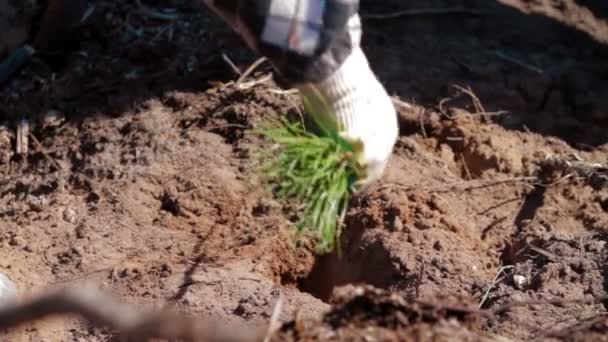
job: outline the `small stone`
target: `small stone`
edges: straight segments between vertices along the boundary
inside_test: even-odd
[[[524,289],[527,284],[527,279],[525,276],[519,275],[517,275],[517,274],[513,276],[513,282],[516,288],[520,290]]]
[[[74,224],[77,220],[76,213],[73,209],[69,208],[68,208],[64,210],[63,215],[63,219],[67,222]]]

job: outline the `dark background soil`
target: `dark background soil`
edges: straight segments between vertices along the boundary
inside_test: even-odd
[[[195,1],[145,1],[149,7],[174,9],[179,21],[159,21],[140,15],[133,1],[95,1],[96,10],[68,55],[36,59],[0,91],[0,267],[26,293],[91,279],[143,308],[173,303],[190,314],[219,317],[228,322],[251,324],[268,322],[280,293],[286,299],[278,340],[500,340],[582,340],[606,338],[605,304],[592,299],[607,295],[606,248],[608,220],[608,190],[584,177],[546,176],[542,165],[551,158],[608,163],[608,47],[605,43],[608,9],[604,1],[512,1],[362,1],[365,28],[364,47],[374,68],[392,95],[414,105],[413,109],[400,108],[401,136],[383,183],[352,200],[342,244],[342,255],[315,256],[293,234],[294,210],[279,204],[260,187],[253,156],[261,141],[249,132],[268,117],[298,112],[297,98],[278,94],[270,82],[243,90],[233,83],[238,76],[225,61],[223,53],[243,71],[257,59],[225,25]],[[113,335],[77,320],[56,320],[34,323],[7,335],[9,341],[109,341]],[[30,152],[25,156],[14,155],[16,118],[28,117],[34,129]],[[407,9],[459,7],[468,11],[377,18],[377,14],[388,14]],[[511,302],[537,300],[541,304],[517,306],[493,316],[475,314],[480,303],[489,310]],[[480,108],[455,85],[472,90],[484,108]],[[542,304],[556,299],[586,299],[588,303]],[[584,33],[576,23],[593,20],[598,24]],[[1,45],[7,51],[20,36],[16,34]],[[431,310],[419,302],[441,308],[450,305],[460,310]],[[528,283],[517,287],[513,276],[524,276]],[[263,66],[251,79],[263,77],[269,68]]]

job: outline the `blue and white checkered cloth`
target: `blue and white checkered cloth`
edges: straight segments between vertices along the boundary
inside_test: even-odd
[[[250,47],[273,62],[283,79],[290,84],[322,81],[332,74],[359,43],[361,32],[361,25],[358,14],[359,0],[204,0],[208,5],[219,14],[238,32],[244,37]]]

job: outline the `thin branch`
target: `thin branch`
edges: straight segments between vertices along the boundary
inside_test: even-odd
[[[115,297],[100,293],[97,289],[89,285],[82,285],[50,292],[29,300],[0,307],[0,331],[28,322],[54,315],[64,315],[73,314],[80,315],[94,325],[108,327],[122,334],[142,340],[152,338],[159,338],[173,340],[196,341],[260,341],[262,336],[261,331],[253,331],[240,326],[233,326],[209,320],[197,319],[166,310],[157,312],[142,312],[120,301]]]
[[[511,56],[507,55],[500,51],[493,51],[490,53],[501,59],[505,61],[509,62],[529,71],[539,74],[545,74],[544,70],[541,69],[537,67],[524,62],[515,58]]]
[[[226,53],[222,53],[222,58],[225,63],[238,75],[241,76],[243,73],[229,57]]]
[[[46,159],[54,165],[58,171],[63,171],[63,169],[59,163],[54,159],[46,152],[44,147],[39,140],[35,137],[33,133],[29,132],[29,137],[31,137],[31,140],[36,144],[40,151]]]
[[[246,69],[236,82],[237,87],[242,83],[244,82],[246,78],[250,76],[259,66],[267,60],[265,57],[262,57],[257,60]]]
[[[469,181],[473,178],[469,168],[467,162],[464,157],[463,153],[460,153],[459,156],[464,169],[466,175],[466,179]]]
[[[237,88],[240,90],[246,90],[254,87],[261,84],[268,82],[273,79],[272,78],[272,74],[268,72],[268,74],[256,80],[254,80],[247,82],[237,82]]]
[[[516,266],[510,265],[506,266],[504,266],[499,269],[496,274],[491,284],[490,284],[478,306],[479,309],[481,309],[485,303],[491,291],[494,287],[499,282],[499,278],[507,269],[511,269],[515,267]]]
[[[470,87],[465,88],[457,85],[452,86],[464,94],[468,95],[473,103],[474,107],[476,111],[477,112],[473,114],[484,116],[487,112],[484,107],[480,100],[475,94]]]

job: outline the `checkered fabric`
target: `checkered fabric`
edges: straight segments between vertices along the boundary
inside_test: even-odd
[[[252,49],[271,60],[282,78],[290,86],[297,84],[322,81],[332,74],[359,43],[361,34],[361,24],[358,14],[359,0],[204,0],[209,7],[221,16],[238,32],[242,35]]]

